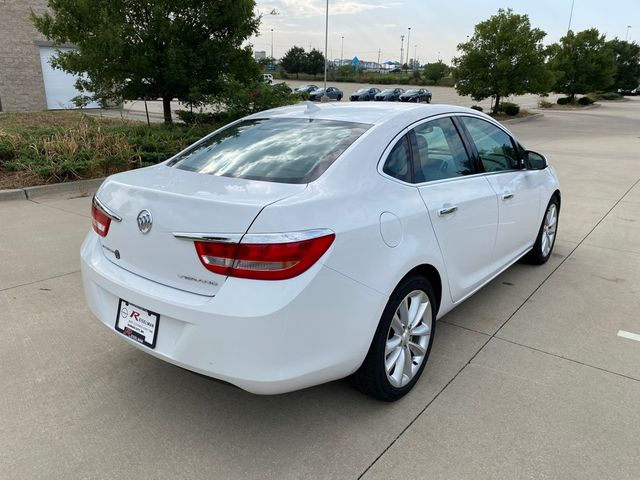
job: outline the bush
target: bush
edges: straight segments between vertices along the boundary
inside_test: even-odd
[[[619,100],[623,98],[623,95],[619,94],[615,92],[607,92],[603,93],[599,93],[595,95],[595,99],[598,100],[609,100],[607,101]]]
[[[557,99],[557,104],[560,105],[567,105],[570,103],[571,99],[568,97],[561,97]]]
[[[482,107],[478,105],[473,105],[469,108],[482,112],[483,112],[483,107]]]
[[[541,108],[545,109],[552,108],[553,104],[543,99],[541,99],[538,103],[538,107]]]
[[[184,110],[175,110],[174,112],[178,117],[181,121],[188,125],[197,125],[210,124],[215,123],[218,119],[219,115],[209,112],[196,112]]]
[[[587,96],[582,96],[584,97],[579,98],[577,102],[579,104],[584,106],[593,104],[594,102],[594,100],[593,100]]]
[[[456,80],[452,77],[446,77],[439,80],[438,84],[439,86],[450,87],[454,87],[456,83]]]
[[[99,177],[164,161],[216,128],[216,125],[198,126],[154,124],[148,126],[139,122],[121,121],[117,123],[112,120],[106,122],[74,111],[74,121],[67,120],[63,125],[56,123],[57,115],[34,114],[46,120],[37,125],[25,127],[18,124],[0,129],[0,176],[5,172],[22,172],[28,175],[30,184],[41,184]],[[10,120],[14,114],[4,114],[3,120]]]
[[[508,115],[511,116],[517,116],[520,111],[520,106],[517,104],[510,102],[502,102],[499,107],[499,111],[503,112]]]

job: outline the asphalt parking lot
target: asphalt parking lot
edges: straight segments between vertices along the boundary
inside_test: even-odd
[[[92,318],[83,300],[79,270],[79,247],[90,226],[88,196],[68,199],[62,196],[0,202],[0,479],[65,479],[150,478],[159,479],[420,478],[443,479],[638,479],[640,470],[640,341],[621,337],[618,331],[640,332],[640,98],[577,112],[545,112],[545,117],[510,126],[527,147],[547,154],[559,173],[563,193],[558,239],[552,260],[542,267],[516,264],[440,322],[432,355],[422,378],[410,395],[392,405],[366,398],[341,381],[285,395],[268,397],[256,396],[167,364],[128,345]]]

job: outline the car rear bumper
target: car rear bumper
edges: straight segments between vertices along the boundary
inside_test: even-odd
[[[284,393],[344,377],[354,372],[365,357],[387,298],[371,289],[319,263],[300,276],[290,280],[271,282],[228,278],[215,297],[205,297],[162,285],[128,272],[106,259],[95,234],[91,231],[85,239],[81,251],[81,269],[86,300],[93,314],[108,328],[132,345],[156,357],[187,369],[231,383],[252,393],[263,394]],[[160,315],[155,349],[150,349],[115,331],[119,298]]]

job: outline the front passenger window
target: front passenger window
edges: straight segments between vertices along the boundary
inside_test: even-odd
[[[519,165],[518,156],[511,138],[502,130],[496,126],[484,120],[472,117],[464,117],[460,117],[467,129],[473,140],[484,168],[485,172],[493,172],[511,170],[517,169]]]

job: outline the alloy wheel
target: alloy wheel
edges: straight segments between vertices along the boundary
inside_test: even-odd
[[[385,369],[388,380],[394,387],[399,388],[408,384],[420,369],[428,349],[432,328],[432,308],[427,294],[421,290],[415,290],[404,297],[397,308],[390,325],[385,348]]]
[[[541,249],[543,256],[548,256],[553,246],[556,233],[558,216],[558,212],[556,204],[552,202],[545,216],[543,227]]]

